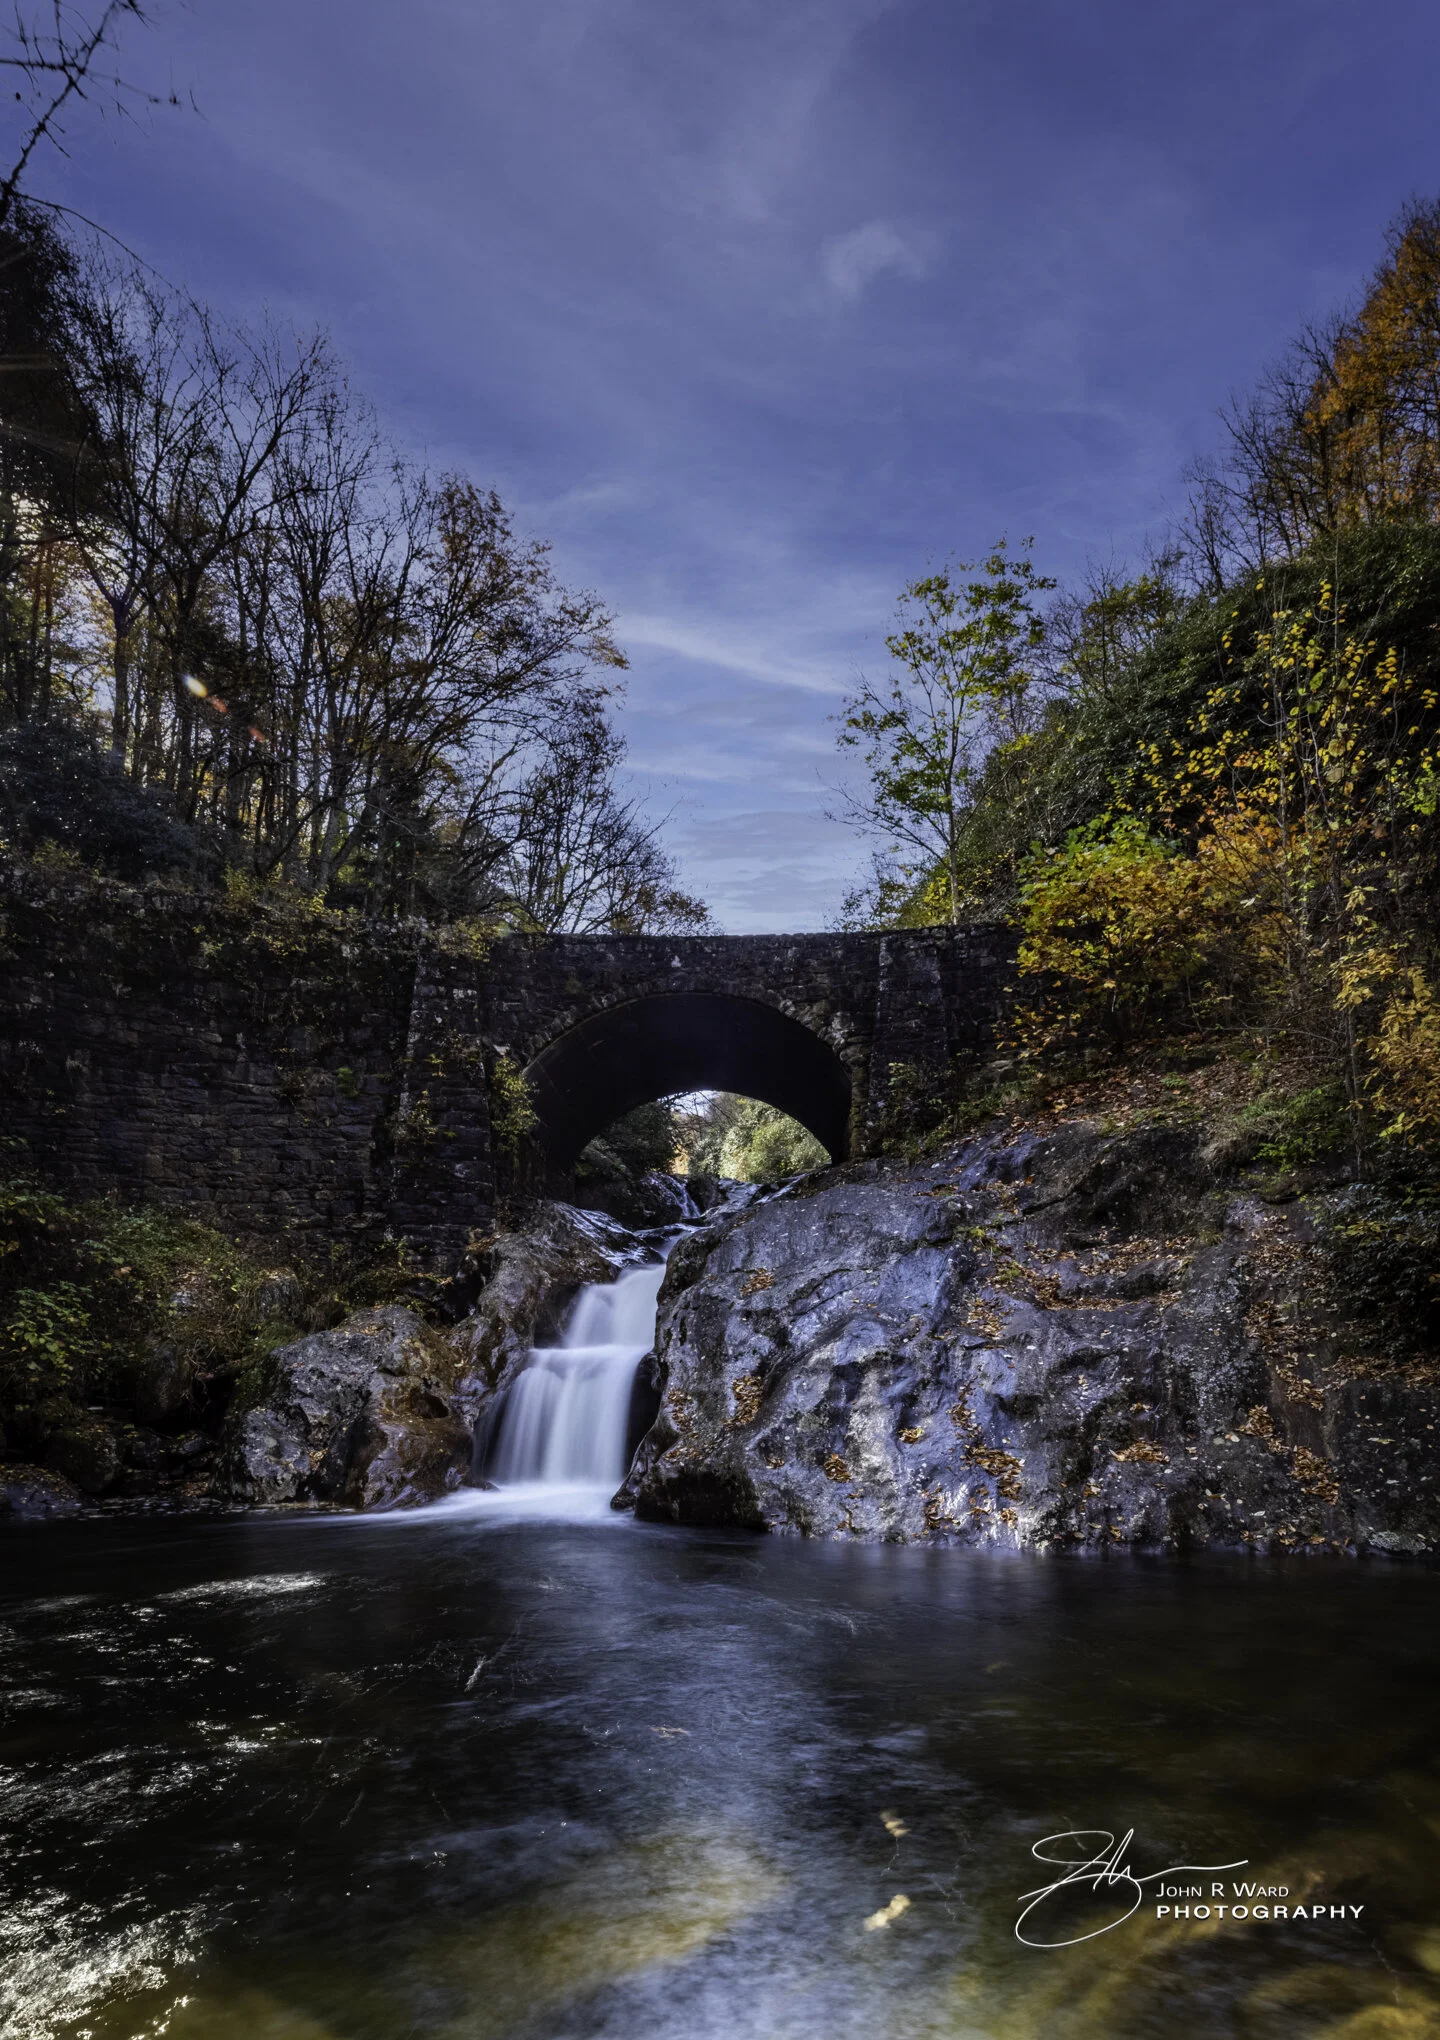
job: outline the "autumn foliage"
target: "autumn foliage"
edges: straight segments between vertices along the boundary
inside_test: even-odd
[[[1132,1052],[1148,1042],[1243,1037],[1306,1098],[1342,1101],[1353,1147],[1379,1137],[1393,1154],[1440,1143],[1440,202],[1409,206],[1390,231],[1382,263],[1350,309],[1303,334],[1249,402],[1231,408],[1224,457],[1199,476],[1188,525],[1129,574],[1108,567],[1051,605],[1024,646],[1023,715],[968,752],[941,855],[920,871],[897,862],[871,900],[875,918],[906,923],[1008,913],[1020,923],[1021,996],[1015,1045],[1027,1065]]]

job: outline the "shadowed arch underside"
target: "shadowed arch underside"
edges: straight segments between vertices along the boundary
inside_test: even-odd
[[[852,1097],[849,1071],[832,1049],[803,1025],[762,1001],[717,993],[675,993],[629,1000],[586,1018],[546,1046],[524,1071],[537,1117],[535,1139],[553,1168],[568,1169],[587,1143],[625,1113],[656,1098],[702,1089],[724,1090],[759,1099],[795,1117],[839,1161],[848,1157]]]

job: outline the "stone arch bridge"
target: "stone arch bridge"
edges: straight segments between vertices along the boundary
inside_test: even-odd
[[[51,875],[0,860],[0,1121],[51,1178],[83,1197],[110,1195],[185,1208],[218,1224],[273,1236],[293,1228],[405,1236],[439,1265],[492,1222],[498,1200],[512,1187],[563,1190],[582,1145],[634,1105],[677,1092],[711,1087],[756,1096],[799,1118],[838,1160],[870,1152],[900,1064],[939,1074],[985,1054],[1010,974],[1014,938],[1000,927],[789,936],[503,937],[466,947],[464,936]],[[533,1105],[534,1125],[520,1129],[516,1096]]]
[[[868,934],[772,936],[506,937],[477,962],[436,953],[422,961],[415,984],[399,1122],[408,1159],[397,1169],[393,1214],[395,1227],[443,1252],[461,1242],[466,1218],[493,1203],[497,1189],[516,1179],[563,1193],[579,1150],[623,1113],[654,1098],[702,1088],[734,1091],[778,1106],[805,1125],[838,1162],[866,1154],[899,1069],[940,1072],[982,1057],[990,1044],[1013,957],[1013,938],[1002,927],[978,926]],[[506,1111],[506,1083],[522,1071],[535,1123],[523,1136]]]

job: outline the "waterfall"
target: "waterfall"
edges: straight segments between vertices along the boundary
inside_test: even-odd
[[[532,1349],[531,1362],[510,1387],[486,1471],[499,1488],[601,1489],[607,1498],[627,1473],[625,1454],[631,1395],[637,1364],[653,1342],[657,1296],[664,1273],[663,1261],[627,1270],[612,1284],[585,1284],[574,1302],[557,1345]]]
[[[637,1365],[654,1343],[656,1307],[667,1255],[684,1234],[723,1211],[741,1208],[760,1193],[752,1184],[728,1184],[702,1215],[685,1183],[677,1183],[672,1223],[631,1237],[636,1248],[659,1252],[656,1261],[626,1267],[614,1282],[583,1285],[570,1308],[556,1344],[531,1348],[528,1361],[476,1436],[476,1472],[484,1479],[422,1507],[401,1512],[377,1512],[359,1520],[389,1527],[464,1516],[500,1523],[522,1519],[622,1523],[632,1519],[612,1512],[609,1501],[628,1473],[627,1455]]]

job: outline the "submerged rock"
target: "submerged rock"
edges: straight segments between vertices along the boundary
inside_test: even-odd
[[[55,1470],[22,1464],[0,1465],[0,1513],[22,1518],[47,1518],[75,1514],[84,1506],[85,1498],[73,1482]]]
[[[455,1349],[406,1308],[389,1306],[360,1313],[335,1330],[312,1334],[278,1350],[272,1357],[273,1383],[262,1405],[243,1411],[230,1421],[222,1449],[222,1490],[234,1499],[258,1503],[331,1502],[366,1508],[400,1507],[430,1500],[462,1484],[471,1466],[471,1430],[449,1403],[460,1367]]]
[[[1220,1186],[1190,1130],[1149,1127],[1112,1137],[1088,1125],[974,1141],[939,1164],[870,1164],[825,1173],[721,1220],[676,1248],[662,1293],[656,1346],[664,1400],[617,1500],[646,1518],[877,1540],[1024,1546],[1234,1544],[1421,1552],[1440,1544],[1434,1384],[1364,1377],[1329,1353],[1322,1326],[1296,1334],[1295,1286],[1309,1220],[1301,1207],[1274,1208]]]

